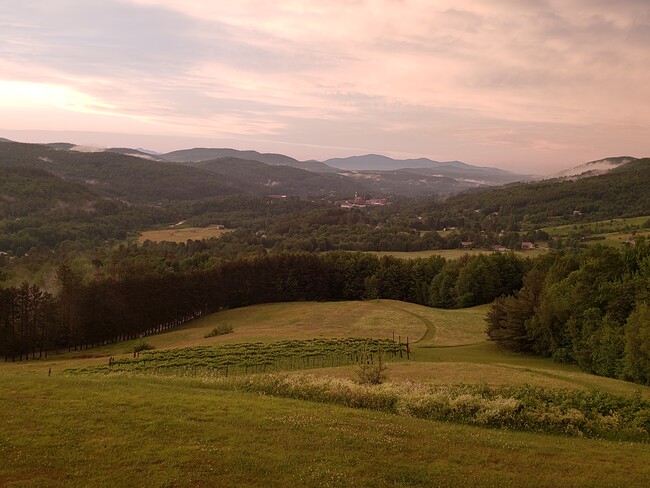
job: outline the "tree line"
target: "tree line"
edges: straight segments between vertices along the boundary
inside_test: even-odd
[[[489,337],[509,349],[551,357],[557,361],[576,364],[584,370],[596,374],[650,385],[650,257],[650,244],[641,237],[636,243],[620,250],[600,245],[596,245],[582,253],[559,253],[538,259],[523,280],[523,287],[513,295],[501,297],[495,301],[487,317]]]
[[[89,280],[65,264],[58,268],[59,294],[54,297],[29,284],[2,289],[0,296],[0,352],[8,361],[40,357],[52,350],[81,349],[139,337],[171,328],[198,317],[223,309],[277,301],[324,301],[387,298],[446,308],[471,306],[490,302],[500,295],[514,293],[521,285],[521,280],[532,262],[509,254],[467,256],[453,261],[436,256],[424,259],[404,260],[361,253],[332,252],[328,253],[286,253],[242,257],[221,262],[209,268],[174,272],[134,265],[111,276],[101,276]]]

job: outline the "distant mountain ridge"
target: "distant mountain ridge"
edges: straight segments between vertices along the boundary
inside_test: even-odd
[[[620,156],[618,157],[611,157],[588,162],[545,177],[543,179],[554,178],[577,179],[603,174],[638,159],[630,156]]]
[[[239,150],[228,148],[194,148],[190,149],[180,150],[160,155],[159,157],[167,161],[174,162],[195,162],[222,159],[223,158],[233,158],[258,161],[270,165],[280,165],[293,167],[315,172],[326,173],[335,173],[336,169],[318,161],[306,161],[302,162],[285,155],[273,153],[261,153],[251,150]]]
[[[398,160],[386,156],[374,154],[367,155],[328,159],[324,164],[348,171],[405,171],[430,177],[434,176],[452,178],[469,186],[500,185],[530,179],[530,175],[518,174],[508,171],[490,167],[480,167],[457,161],[440,162],[425,158]]]
[[[252,193],[281,194],[304,197],[330,195],[352,195],[356,192],[368,192],[377,191],[372,186],[338,174],[320,173],[284,165],[271,165],[259,161],[228,157],[212,160],[183,163],[183,164],[235,179],[241,182],[241,188],[245,188]]]
[[[480,167],[457,161],[440,162],[425,158],[399,160],[376,154],[329,159],[323,162],[313,160],[299,161],[286,155],[228,148],[193,148],[162,154],[147,150],[122,147],[101,148],[58,142],[47,144],[23,144],[0,138],[0,166],[40,167],[61,177],[90,185],[97,194],[125,199],[129,201],[183,200],[235,194],[282,194],[304,197],[343,197],[357,193],[378,196],[447,196],[475,188],[500,186],[520,181],[539,180],[530,176],[491,167]],[[597,175],[632,162],[637,158],[622,156],[593,161],[551,176],[562,179],[576,179]]]
[[[323,161],[326,164],[340,169],[351,170],[394,170],[406,168],[438,167],[442,166],[453,165],[460,167],[469,167],[471,166],[459,161],[439,162],[424,158],[399,160],[391,158],[387,156],[376,154],[365,154],[367,155],[353,156],[342,158],[334,158]]]

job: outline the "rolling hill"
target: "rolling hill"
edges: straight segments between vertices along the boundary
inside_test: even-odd
[[[33,361],[0,364],[0,385],[7,394],[0,397],[7,421],[3,441],[8,452],[19,452],[0,466],[0,484],[20,482],[27,486],[55,486],[168,485],[171,479],[179,486],[341,486],[362,485],[383,486],[518,486],[616,486],[623,478],[627,487],[645,486],[649,472],[648,451],[646,443],[613,441],[579,436],[568,429],[562,435],[508,428],[489,428],[425,419],[418,413],[441,403],[456,387],[462,390],[450,410],[470,414],[481,407],[481,399],[471,393],[479,389],[485,395],[495,384],[532,393],[539,386],[550,392],[586,399],[594,388],[614,393],[641,403],[650,390],[623,382],[589,375],[550,360],[505,352],[483,341],[482,309],[443,311],[395,301],[368,302],[268,304],[224,311],[159,335],[146,337],[162,349],[240,341],[260,341],[269,346],[274,337],[339,337],[351,321],[353,330],[364,335],[389,334],[394,324],[421,331],[435,323],[430,343],[413,345],[414,360],[399,359],[389,365],[390,382],[380,386],[353,385],[354,366],[320,368],[271,376],[259,375],[224,377],[192,374],[102,373],[71,373],[64,369],[106,364],[109,355],[128,362],[130,342]],[[384,399],[402,386],[406,389],[400,405],[416,405],[411,412],[394,412]],[[294,386],[283,394],[260,394],[254,387],[266,378],[278,385]],[[495,419],[512,404],[499,395],[490,405],[485,418]],[[233,335],[205,338],[211,326],[226,322],[235,326]],[[344,406],[326,398],[330,389],[343,399],[349,389],[357,394]],[[571,404],[562,426],[580,418],[582,405]],[[313,384],[319,386],[308,401],[299,393]],[[479,344],[466,343],[458,334],[460,329],[470,334]],[[425,388],[437,388],[435,397],[424,396]],[[367,397],[375,399],[373,405],[360,403]],[[604,418],[615,404],[610,404],[601,413]],[[232,389],[229,385],[245,384],[247,388]]]
[[[595,221],[613,218],[648,215],[650,211],[650,158],[634,160],[611,170],[604,174],[575,180],[569,179],[555,179],[524,183],[516,183],[497,188],[481,189],[450,197],[444,204],[438,205],[434,211],[447,216],[472,215],[489,216],[493,214],[497,215],[502,219],[511,217],[514,222],[536,226],[541,224]]]
[[[530,175],[522,175],[495,168],[473,166],[459,161],[439,162],[425,158],[398,160],[381,155],[371,154],[360,156],[354,156],[346,158],[338,158],[326,160],[324,164],[345,170],[367,171],[372,170],[401,170],[425,176],[434,176],[454,178],[460,182],[470,183],[474,186],[485,185],[500,185],[530,179]]]
[[[0,168],[0,219],[17,218],[44,212],[62,211],[67,209],[75,211],[92,211],[100,197],[95,194],[82,184],[67,181],[39,168],[18,168]]]
[[[162,200],[193,200],[210,197],[243,193],[235,180],[200,169],[183,167],[177,164],[150,161],[137,157],[111,152],[80,152],[72,150],[52,148],[46,145],[15,143],[2,143],[0,147],[0,168],[36,168],[45,170],[67,180],[85,184],[96,194],[136,202],[156,202]]]
[[[323,163],[316,161],[308,161],[302,162],[290,157],[281,154],[265,153],[249,150],[244,151],[227,148],[194,148],[183,150],[175,151],[161,155],[160,157],[168,161],[177,162],[194,162],[221,159],[224,158],[233,158],[257,161],[271,165],[289,166],[314,172],[329,173],[335,173],[337,170]]]
[[[619,167],[636,160],[637,158],[626,156],[622,156],[618,157],[612,157],[589,162],[583,164],[554,174],[544,178],[546,179],[557,178],[576,179],[588,177],[606,173],[611,170]]]
[[[373,185],[337,174],[317,173],[296,167],[280,165],[270,165],[259,161],[228,157],[218,159],[186,163],[190,167],[198,168],[238,180],[241,188],[245,188],[252,193],[259,194],[281,194],[304,197],[338,196],[343,197],[351,196],[356,192],[367,192],[378,191]]]

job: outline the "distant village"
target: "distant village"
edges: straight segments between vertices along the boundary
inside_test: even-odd
[[[388,199],[377,198],[367,199],[355,193],[354,199],[350,200],[336,201],[335,204],[341,208],[362,208],[370,206],[385,206],[391,203]]]

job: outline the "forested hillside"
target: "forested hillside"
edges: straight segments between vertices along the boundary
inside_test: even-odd
[[[650,385],[650,247],[650,243],[641,237],[635,243],[620,251],[604,246],[596,246],[582,253],[553,254],[538,260],[532,270],[524,277],[522,289],[513,295],[500,298],[495,302],[488,316],[488,336],[508,349],[553,357],[557,361],[575,363],[585,370],[600,375],[626,379]]]
[[[66,181],[44,170],[36,168],[0,168],[0,219],[15,218],[44,212],[48,213],[70,209],[91,211],[99,197],[84,185]]]
[[[453,196],[438,204],[433,203],[421,205],[420,209],[429,219],[451,222],[458,226],[477,224],[497,216],[502,219],[510,219],[513,225],[525,228],[539,228],[550,222],[558,222],[594,221],[627,216],[647,215],[650,211],[650,159],[640,159],[629,163],[605,174],[575,181],[554,180],[526,183],[517,183],[494,189],[475,190]]]
[[[133,202],[156,202],[170,200],[197,200],[203,198],[245,192],[237,188],[234,181],[227,177],[196,168],[186,168],[175,164],[150,161],[127,155],[109,152],[96,152],[90,153],[56,149],[43,145],[34,144],[2,143],[0,147],[0,168],[39,168],[67,179],[88,185],[95,192],[100,195],[123,199]]]
[[[227,177],[236,179],[241,182],[240,188],[247,188],[250,193],[263,194],[281,194],[294,196],[307,197],[337,196],[341,198],[359,193],[366,193],[378,190],[365,182],[339,175],[318,173],[290,166],[278,165],[271,165],[255,160],[248,160],[230,157],[220,158],[220,159],[186,163],[189,167],[200,168]]]

